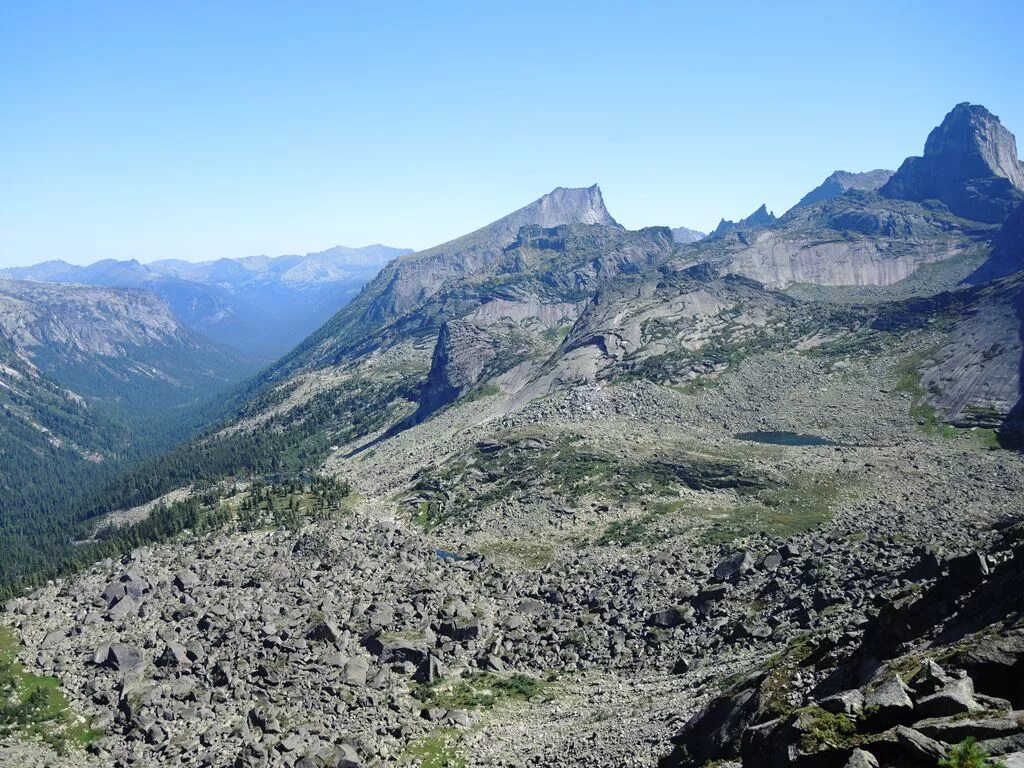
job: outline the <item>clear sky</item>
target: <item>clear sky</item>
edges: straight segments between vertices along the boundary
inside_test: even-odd
[[[659,224],[711,229],[719,219],[745,216],[763,202],[780,214],[834,169],[895,168],[906,155],[920,153],[927,133],[957,101],[984,103],[1012,130],[1024,135],[1024,4],[1018,0],[811,2],[431,2],[17,2],[7,0],[0,11],[0,265],[60,258],[82,264],[102,258],[211,258],[300,252],[375,242],[421,248],[458,236],[535,199],[554,187],[600,184],[611,213],[630,228]]]

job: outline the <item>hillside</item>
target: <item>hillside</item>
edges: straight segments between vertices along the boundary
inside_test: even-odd
[[[73,502],[89,487],[132,462],[163,450],[195,433],[203,420],[220,411],[210,400],[255,371],[255,365],[193,335],[179,324],[165,303],[148,291],[0,280],[0,402],[3,408],[0,514],[4,520],[3,547],[11,555],[2,566],[3,579],[32,571],[53,560],[55,552],[25,544],[44,540],[43,531],[62,539]]]

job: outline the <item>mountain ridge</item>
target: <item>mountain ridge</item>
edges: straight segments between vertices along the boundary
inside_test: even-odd
[[[258,256],[197,262],[165,260],[144,264],[135,259],[124,261],[106,259],[82,267],[58,261],[0,270],[0,276],[72,284],[149,288],[162,297],[189,328],[218,342],[268,362],[286,352],[325,321],[392,258],[411,251],[375,245],[358,248],[339,246],[301,256]]]

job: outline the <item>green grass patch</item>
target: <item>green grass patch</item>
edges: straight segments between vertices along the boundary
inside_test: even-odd
[[[67,700],[59,688],[59,680],[53,677],[40,676],[27,672],[17,660],[18,641],[12,629],[0,626],[0,738],[39,739],[50,745],[60,754],[66,754],[72,747],[84,747],[101,735],[75,717]]]
[[[560,344],[567,336],[571,330],[572,326],[571,323],[554,328],[546,329],[541,335],[543,339],[549,342],[558,343]]]
[[[469,519],[476,512],[503,500],[532,496],[537,488],[547,489],[568,504],[576,504],[586,497],[614,501],[678,499],[681,490],[700,491],[731,489],[754,490],[769,487],[769,482],[737,463],[701,455],[666,453],[641,457],[625,457],[590,446],[582,437],[571,435],[554,436],[524,433],[507,437],[501,442],[483,444],[420,477],[413,489],[428,506],[420,505],[410,510],[417,523],[429,528],[450,520]]]
[[[501,676],[486,672],[475,672],[455,680],[440,680],[430,684],[423,684],[416,687],[413,694],[426,705],[441,707],[447,709],[490,709],[502,701],[514,701],[527,702],[543,694],[549,690],[550,683],[528,675],[517,673],[507,676]]]
[[[801,713],[802,717],[803,732],[800,739],[801,749],[806,753],[811,753],[824,748],[836,748],[848,746],[856,733],[856,727],[852,720],[843,714],[834,714],[816,706],[806,707]]]
[[[459,732],[453,728],[442,728],[429,735],[411,744],[406,751],[409,756],[422,768],[465,768],[467,759],[458,750]]]
[[[550,564],[554,557],[554,548],[550,544],[501,540],[486,543],[479,547],[480,553],[503,565],[513,565],[528,569],[540,569]]]
[[[753,494],[741,494],[738,505],[721,511],[701,534],[703,543],[728,545],[740,538],[754,534],[763,533],[782,538],[813,530],[831,518],[832,512],[842,494],[843,486],[838,482],[825,481],[809,478],[792,485],[767,489]]]
[[[904,358],[895,368],[896,380],[894,390],[908,394],[912,399],[909,414],[921,432],[929,436],[950,439],[963,434],[967,431],[945,423],[934,407],[926,402],[928,392],[922,384],[919,370],[922,364],[937,353],[938,347],[932,346]],[[992,430],[979,430],[992,433],[989,437],[980,436],[979,442],[984,446],[994,443],[994,447],[999,447]]]
[[[471,402],[488,397],[500,395],[502,390],[496,385],[492,383],[487,383],[472,389],[460,398],[462,402]]]
[[[653,545],[667,540],[683,533],[683,529],[668,522],[666,518],[671,515],[679,513],[686,503],[682,500],[662,501],[651,503],[645,513],[636,518],[617,520],[607,525],[595,541],[597,546],[630,546],[636,544]]]

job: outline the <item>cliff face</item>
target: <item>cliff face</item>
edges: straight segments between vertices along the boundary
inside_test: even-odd
[[[992,242],[992,251],[988,260],[966,280],[970,283],[979,284],[1008,276],[1024,269],[1024,201],[1010,213]]]
[[[918,201],[933,199],[941,201],[956,215],[978,221],[999,224],[1024,197],[1024,169],[1018,159],[1014,135],[983,106],[961,103],[956,106],[928,136],[923,157],[909,157],[880,191],[887,197]]]
[[[945,261],[980,248],[986,233],[976,231],[938,206],[927,207],[914,202],[884,198],[875,193],[850,190],[843,194],[806,205],[796,206],[771,226],[756,230],[734,231],[682,248],[681,254],[694,262],[709,261],[725,272],[731,272],[755,279],[773,288],[784,288],[796,283],[836,286],[887,286],[905,279],[922,266]]]

